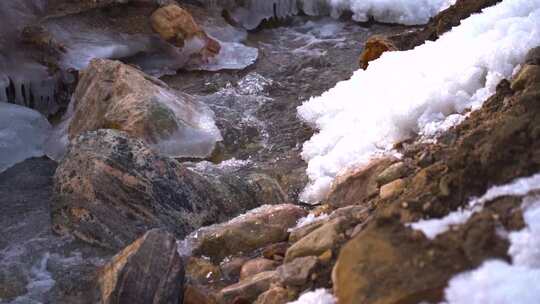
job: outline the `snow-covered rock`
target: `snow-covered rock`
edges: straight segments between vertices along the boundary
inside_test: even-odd
[[[44,156],[43,146],[45,141],[49,135],[51,127],[46,118],[36,111],[21,106],[0,102],[0,172],[19,162],[32,157]]]
[[[343,170],[366,163],[375,155],[388,152],[394,143],[428,131],[433,134],[434,123],[447,127],[452,124],[443,123],[449,115],[453,121],[461,121],[451,114],[462,114],[468,110],[478,108],[486,98],[492,95],[500,80],[511,77],[514,70],[524,59],[527,51],[540,43],[540,0],[505,0],[497,5],[486,9],[481,13],[472,16],[434,42],[430,41],[410,51],[385,53],[381,58],[372,62],[368,71],[357,71],[350,80],[341,82],[321,96],[313,98],[298,108],[300,117],[320,131],[303,146],[303,157],[308,163],[308,175],[311,181],[302,196],[303,201],[314,202],[323,198],[330,188],[335,177]]]

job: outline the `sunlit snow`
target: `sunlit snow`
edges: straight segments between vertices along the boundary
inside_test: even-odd
[[[493,93],[500,80],[510,77],[516,66],[522,62],[528,50],[540,44],[540,0],[506,0],[466,19],[461,24],[434,42],[429,41],[413,50],[386,53],[378,60],[371,63],[368,71],[358,70],[350,80],[341,82],[321,96],[313,98],[298,108],[300,117],[320,131],[304,144],[302,156],[308,163],[307,173],[311,181],[303,193],[302,200],[309,202],[319,201],[327,194],[335,177],[346,169],[367,163],[374,154],[389,151],[394,143],[426,131],[433,132],[433,122],[444,122],[446,116],[465,112],[468,108],[476,109]],[[453,116],[454,121],[460,121]]]

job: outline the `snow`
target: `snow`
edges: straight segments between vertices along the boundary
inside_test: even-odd
[[[28,108],[8,103],[0,102],[0,173],[15,164],[31,157],[39,157],[44,155],[43,145],[51,130],[51,126],[44,116],[37,112]]]
[[[481,211],[485,203],[504,196],[523,196],[533,191],[540,189],[540,173],[528,177],[518,178],[507,184],[490,187],[484,195],[479,198],[472,199],[468,204],[467,208],[455,211],[440,219],[432,219],[422,220],[410,224],[409,226],[416,230],[422,231],[429,239],[433,239],[438,235],[447,231],[452,226],[463,224],[475,213]],[[528,241],[527,236],[522,236],[524,240]],[[540,238],[538,241],[538,248],[540,248]],[[538,229],[540,232],[540,225]],[[538,254],[540,255],[540,250]]]
[[[497,260],[487,261],[475,270],[460,274],[451,279],[445,293],[447,304],[479,304],[483,303],[506,304],[530,304],[537,303],[540,298],[540,253],[540,196],[528,196],[523,199],[524,218],[526,227],[520,231],[510,233],[509,238],[511,244],[508,252],[512,259],[512,263]]]
[[[289,302],[288,304],[333,304],[337,303],[337,301],[334,296],[325,289],[316,289],[318,290],[308,292],[301,295],[299,299],[293,302]]]
[[[411,51],[385,53],[381,58],[371,63],[368,71],[358,70],[350,80],[341,82],[321,96],[313,98],[298,108],[299,116],[320,131],[304,144],[302,156],[308,163],[307,173],[311,181],[301,196],[304,202],[319,202],[328,193],[335,176],[349,168],[365,164],[376,154],[389,152],[394,143],[418,134],[433,132],[434,121],[447,128],[449,124],[442,123],[448,115],[462,114],[469,109],[476,109],[493,93],[500,80],[510,77],[516,66],[522,62],[528,50],[540,44],[540,0],[505,0],[497,5],[486,9],[481,13],[472,16],[434,42],[429,41]],[[453,116],[451,120],[459,122],[459,117]]]

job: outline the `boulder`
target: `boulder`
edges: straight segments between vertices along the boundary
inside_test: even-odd
[[[203,59],[215,56],[220,52],[221,46],[217,41],[209,37],[197,23],[188,11],[175,4],[170,4],[159,8],[152,14],[151,19],[152,28],[159,34],[161,38],[172,43],[178,47],[183,48],[200,48],[200,54]]]
[[[149,76],[135,68],[117,61],[102,59],[94,59],[82,73],[64,122],[70,140],[87,131],[92,131],[100,129],[117,129],[141,139],[164,154],[175,157],[204,158],[210,156],[214,149],[216,142],[221,140],[220,132],[215,125],[213,120],[214,114],[208,107],[192,96],[171,90],[166,84],[155,78]]]
[[[156,304],[160,303],[165,304],[182,303],[184,272],[183,263],[177,251],[176,240],[172,235],[160,230],[151,230],[112,258],[99,272],[97,281],[100,293],[100,303],[108,304],[109,303]]]
[[[367,165],[357,168],[338,177],[334,183],[330,192],[325,201],[333,208],[337,208],[355,204],[359,204],[372,197],[378,193],[378,188],[377,177],[386,169],[396,161],[392,158],[383,158],[374,160]]]
[[[179,239],[195,229],[214,222],[225,221],[243,211],[257,207],[260,200],[256,191],[249,184],[234,173],[216,173],[208,177],[189,169],[173,159],[159,155],[139,140],[130,137],[125,133],[113,130],[99,130],[86,133],[75,139],[70,147],[66,156],[57,168],[54,178],[54,198],[52,204],[52,213],[53,229],[60,234],[69,233],[86,242],[96,245],[117,250],[126,246],[151,228],[160,227],[174,233]],[[294,220],[286,217],[285,222]]]
[[[218,302],[217,301],[212,293],[207,292],[206,290],[202,290],[200,289],[195,286],[191,285],[188,284],[184,290],[183,304],[215,304]]]
[[[289,235],[288,229],[296,224],[297,220],[306,215],[306,211],[297,206],[289,204],[284,205],[262,206],[236,218],[226,223],[211,226],[200,229],[190,235],[187,240],[191,245],[193,255],[210,257],[214,262],[219,262],[226,257],[238,254],[246,254],[270,244],[286,241]]]
[[[473,217],[465,226],[456,231],[450,231],[430,242],[422,233],[412,230],[401,225],[398,219],[380,217],[342,247],[332,275],[334,292],[340,304],[359,303],[371,304],[394,303],[439,303],[442,299],[444,290],[449,279],[457,273],[479,266],[482,260],[493,258],[506,258],[507,243],[497,235],[497,222],[492,215]]]
[[[203,285],[210,284],[217,281],[221,278],[221,272],[220,268],[212,263],[206,259],[194,257],[188,257],[186,265],[186,281],[192,284],[199,284]]]

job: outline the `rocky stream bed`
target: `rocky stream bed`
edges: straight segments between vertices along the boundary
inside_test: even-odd
[[[537,195],[540,190],[538,136],[540,69],[540,42],[526,48],[510,77],[500,77],[495,90],[475,106],[460,107],[436,106],[446,115],[459,116],[452,125],[427,135],[415,129],[365,161],[342,169],[322,197],[314,202],[301,197],[307,185],[318,185],[313,166],[333,175],[333,169],[350,157],[340,145],[319,149],[314,140],[328,136],[324,114],[315,124],[296,109],[347,85],[339,82],[356,79],[358,69],[376,70],[394,55],[424,44],[434,44],[472,14],[509,4],[526,8],[519,0],[430,1],[417,25],[406,14],[396,21],[393,11],[406,8],[367,9],[366,21],[358,7],[334,11],[321,2],[273,0],[270,6],[254,1],[128,1],[6,0],[0,4],[0,276],[0,304],[69,303],[300,304],[535,303],[540,300],[540,289],[517,278],[540,284]],[[353,137],[360,141],[368,131],[359,129],[332,134],[340,144]],[[397,87],[389,75],[389,85],[380,84],[379,90],[407,90],[407,78]],[[524,292],[509,295],[496,289],[516,283],[510,289]],[[339,114],[339,108],[322,104],[324,111]],[[384,100],[372,100],[367,109]]]

